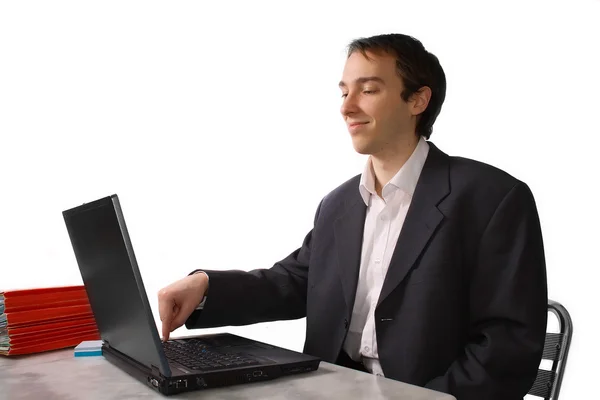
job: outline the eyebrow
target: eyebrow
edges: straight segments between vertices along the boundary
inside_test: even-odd
[[[368,76],[366,77],[361,77],[357,78],[354,82],[358,84],[361,84],[372,81],[377,82],[385,85],[385,81],[381,78],[376,76]],[[338,85],[340,88],[348,86],[342,81],[340,81]]]

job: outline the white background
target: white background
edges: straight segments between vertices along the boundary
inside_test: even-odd
[[[116,192],[120,197],[140,268],[158,324],[156,291],[196,268],[225,269],[267,268],[297,248],[310,228],[318,201],[337,185],[361,171],[366,158],[355,154],[339,113],[341,101],[338,86],[347,45],[354,38],[393,31],[414,35],[439,58],[448,78],[447,98],[431,140],[446,153],[474,158],[498,166],[528,183],[537,199],[546,247],[550,297],[563,303],[571,311],[575,332],[561,399],[591,398],[597,377],[599,318],[598,271],[598,140],[600,5],[598,1],[438,2],[394,1],[386,2],[213,2],[102,1],[2,2],[0,10],[0,289],[76,284],[82,283],[60,211]],[[236,328],[231,331],[301,351],[306,323],[301,320]]]

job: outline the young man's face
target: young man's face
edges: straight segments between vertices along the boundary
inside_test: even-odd
[[[401,98],[401,94],[404,88],[403,83],[396,70],[395,58],[389,54],[367,52],[370,60],[366,58],[359,52],[354,52],[347,60],[344,68],[340,86],[343,102],[340,111],[346,123],[353,142],[353,146],[358,153],[376,155],[393,148],[398,144],[409,139],[415,139],[416,117],[414,107],[409,99],[408,103]]]

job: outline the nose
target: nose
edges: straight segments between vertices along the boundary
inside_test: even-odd
[[[340,111],[343,116],[346,117],[353,114],[357,112],[359,108],[356,101],[356,97],[349,93],[343,100],[342,107],[341,105]]]

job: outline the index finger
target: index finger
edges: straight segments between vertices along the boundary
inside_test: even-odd
[[[170,334],[174,311],[174,301],[168,298],[164,298],[168,296],[159,295],[159,314],[162,324],[162,331],[163,341],[169,340],[169,334]]]

